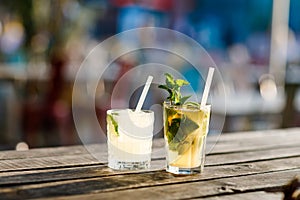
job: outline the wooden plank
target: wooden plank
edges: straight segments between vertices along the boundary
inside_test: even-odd
[[[47,157],[65,155],[73,155],[86,154],[88,153],[84,146],[80,145],[75,145],[77,146],[57,147],[45,148],[41,148],[31,149],[27,151],[16,151],[12,150],[8,151],[0,151],[0,160],[8,160],[19,159],[30,158]]]
[[[73,156],[82,157],[84,158],[89,157],[89,154],[83,146],[75,146],[73,147],[67,147],[43,149],[37,149],[24,152],[11,151],[5,152],[0,152],[0,155],[2,155],[2,160],[0,160],[0,171],[4,171],[8,169],[14,170],[15,169],[21,169],[16,166],[22,166],[22,169],[28,169],[30,166],[31,160],[33,165],[32,167],[36,169],[36,168],[45,167],[44,162],[48,163],[52,160],[59,156],[63,155],[65,156],[70,155],[69,158]],[[222,154],[230,152],[242,152],[251,150],[252,151],[259,151],[267,149],[291,148],[291,152],[294,147],[300,147],[300,141],[292,138],[290,143],[286,143],[289,141],[283,140],[281,145],[272,142],[269,144],[271,140],[266,139],[262,140],[264,142],[256,142],[259,144],[247,143],[236,143],[218,144],[210,154],[211,155],[218,154]],[[93,145],[92,152],[97,152],[92,155],[97,156],[98,161],[102,163],[106,163],[107,159],[107,152],[106,145]],[[152,158],[155,159],[163,159],[165,156],[165,149],[160,145],[164,144],[162,139],[158,141],[153,143],[159,144],[153,149]],[[268,141],[268,145],[264,145],[265,141]],[[41,163],[39,160],[34,158],[41,158]],[[28,161],[29,157],[31,159]],[[58,162],[61,163],[61,161]]]
[[[164,161],[162,156],[163,148],[155,145],[154,158],[157,159],[152,162],[156,168],[140,172],[121,172],[111,171],[102,165],[107,162],[100,162],[87,153],[82,146],[73,147],[49,148],[50,153],[44,150],[35,149],[32,153],[8,152],[0,161],[0,170],[2,169],[1,162],[5,168],[0,175],[0,198],[8,199],[44,197],[44,195],[57,196],[90,193],[97,193],[96,197],[112,194],[119,196],[119,192],[126,192],[128,190],[135,194],[144,195],[154,192],[149,188],[172,187],[170,186],[178,187],[183,184],[187,185],[187,189],[182,188],[182,192],[188,192],[191,184],[193,189],[197,187],[192,184],[201,183],[207,183],[211,188],[217,183],[219,184],[226,179],[226,184],[220,187],[215,194],[206,194],[211,197],[231,193],[251,192],[254,190],[263,190],[266,188],[249,188],[258,186],[244,177],[250,177],[277,173],[276,177],[282,180],[287,176],[282,177],[277,174],[280,173],[294,175],[299,174],[299,149],[298,130],[291,131],[294,136],[271,139],[265,136],[255,135],[261,139],[252,138],[247,134],[246,139],[242,140],[231,141],[230,137],[225,138],[217,147],[223,147],[207,157],[207,165],[203,174],[194,176],[188,176],[179,177],[168,173],[163,170],[158,170],[164,166]],[[249,187],[244,190],[231,184],[231,179],[238,178],[243,178],[250,183]],[[102,160],[107,155],[105,146],[96,145],[93,151],[97,152]],[[267,188],[279,188],[275,179],[270,179],[272,185],[265,184]],[[72,148],[78,148],[74,156],[72,153]],[[198,195],[193,195],[186,198],[203,197]],[[155,189],[154,194],[162,195]],[[287,133],[281,132],[282,137]],[[15,170],[28,170],[26,171],[13,171]],[[147,189],[145,193],[141,190]],[[268,177],[264,177],[263,182]],[[163,145],[162,141],[159,145]],[[13,187],[5,187],[9,185]]]
[[[195,198],[187,198],[190,199],[196,199],[215,200],[252,200],[256,199],[261,200],[282,200],[284,195],[280,192],[274,193],[270,193],[261,191],[259,192],[254,192],[235,194],[236,193],[225,195],[215,196],[211,197]],[[94,194],[96,195],[89,195],[69,196],[66,198],[70,198],[72,200],[76,200],[82,198],[84,198],[83,199],[88,197],[89,200],[100,199],[98,196],[100,195],[98,194]],[[59,197],[54,199],[58,199],[56,200],[64,199],[65,197]],[[40,198],[36,200],[45,200],[50,198]],[[116,196],[115,199],[119,199],[119,197]],[[126,198],[122,197],[120,199],[124,199]],[[177,199],[179,198],[175,198],[173,199]]]
[[[79,166],[101,164],[107,164],[107,152],[96,153],[97,158],[96,158],[89,154],[77,155],[58,156],[50,157],[42,157],[21,159],[5,160],[0,160],[0,172],[4,172],[26,170],[46,169],[53,168],[66,167]],[[289,157],[300,156],[300,145],[299,147],[281,148],[262,150],[257,150],[245,152],[238,152],[222,154],[214,154],[206,156],[206,166],[237,163],[271,159]],[[165,152],[164,148],[160,148],[153,151],[152,159],[157,160],[165,160]]]
[[[126,174],[132,174],[149,172],[160,173],[159,171],[164,171],[165,165],[165,161],[162,160],[152,161],[151,169],[147,170],[131,171],[118,171],[112,170],[103,165],[89,166],[77,167],[65,168],[42,170],[23,171],[11,172],[0,173],[0,186],[11,185],[25,184],[67,180],[79,179],[83,179],[97,177],[102,177]],[[264,172],[283,170],[296,168],[300,166],[300,157],[296,158],[292,158],[280,159],[265,161],[250,163],[233,165],[205,167],[204,177],[198,177],[194,180],[199,180],[217,178],[240,175],[245,175],[253,173],[266,173]]]
[[[297,147],[287,148],[272,149],[243,152],[238,152],[223,154],[210,155],[206,156],[206,165],[208,166],[217,165],[221,165],[239,163],[244,163],[256,161],[269,160],[281,158],[294,157],[300,156],[300,146]]]
[[[292,141],[284,141],[280,144],[276,143],[274,143],[267,138],[264,139],[270,141],[266,142],[261,141],[253,143],[241,143],[243,142],[237,143],[219,144],[215,145],[213,149],[212,150],[208,148],[208,152],[206,153],[213,154],[221,154],[233,152],[244,152],[257,150],[274,149],[290,147],[296,147],[300,146],[300,142],[298,140],[292,139],[290,140]]]
[[[269,138],[284,137],[288,136],[292,137],[296,137],[299,138],[300,136],[300,128],[289,128],[285,129],[278,129],[268,130],[252,131],[242,132],[226,133],[222,133],[221,135],[221,139],[217,134],[216,136],[212,135],[210,135],[211,140],[216,140],[216,138],[219,138],[218,140],[222,142],[223,141],[238,141],[243,140],[265,138],[267,135]]]
[[[245,151],[259,149],[267,149],[285,147],[293,147],[300,146],[300,128],[295,128],[295,129],[268,131],[250,132],[236,133],[226,134],[222,134],[217,144],[210,153],[212,154],[221,153],[233,152],[240,151]],[[84,146],[71,146],[67,147],[44,148],[36,149],[31,149],[28,151],[0,151],[0,161],[3,160],[24,159],[29,158],[41,158],[58,156],[63,155],[74,155],[89,154],[89,153]],[[87,147],[93,151],[91,152],[96,152],[103,157],[107,155],[107,148],[106,144],[97,145],[88,145]],[[153,142],[153,152],[160,151],[164,150],[164,139],[155,139]],[[215,139],[213,135],[212,137],[208,137],[207,147],[210,149],[214,144]],[[155,153],[153,158],[158,158]]]
[[[212,136],[208,137],[209,142],[210,141],[218,141],[218,143],[228,143],[243,142],[243,141],[246,143],[250,141],[251,142],[259,141],[270,142],[271,138],[271,142],[275,142],[279,144],[284,141],[292,138],[296,139],[300,139],[300,134],[300,129],[296,129],[299,130],[299,131],[295,131],[291,132],[290,131],[286,132],[278,131],[255,132],[234,133],[226,134],[221,134],[220,137],[215,138],[217,137]],[[264,139],[270,139],[268,140],[264,141],[266,140]]]
[[[253,192],[237,194],[233,194],[210,197],[200,198],[194,198],[196,199],[215,200],[241,200],[239,199],[246,200],[252,200],[256,199],[261,200],[275,200],[275,199],[279,200],[283,199],[284,194],[279,192],[275,193],[272,193],[260,191],[261,192]]]
[[[68,180],[89,178],[96,177],[101,177],[117,175],[124,174],[133,174],[153,171],[162,170],[164,169],[165,163],[163,160],[159,160],[155,161],[152,161],[150,169],[141,170],[123,171],[113,170],[109,168],[105,165],[96,165],[73,167],[61,168],[38,170],[18,171],[6,172],[0,172],[0,187],[3,186],[24,184],[39,183],[55,181]]]
[[[33,184],[10,187],[0,187],[0,195],[9,198],[17,198],[21,197],[30,198],[49,196],[70,195],[79,194],[101,192],[105,191],[130,190],[133,188],[139,188],[155,186],[170,187],[180,185],[184,183],[189,184],[196,182],[206,183],[213,186],[215,182],[223,183],[220,180],[234,179],[238,177],[245,177],[250,176],[256,179],[255,175],[259,176],[266,174],[272,174],[281,173],[285,174],[285,177],[290,177],[300,173],[300,157],[297,159],[291,158],[242,164],[210,167],[207,167],[201,175],[187,176],[178,176],[168,173],[163,170],[146,172],[128,172],[128,174],[120,174],[112,176],[106,176],[107,172],[105,168],[100,168],[89,175],[97,176],[94,178],[90,178],[76,177],[76,170],[67,172],[65,173],[65,177],[70,177],[72,172],[74,176],[69,180],[62,181],[63,172],[57,175],[59,181],[55,181],[55,178],[49,181],[49,175],[45,174],[35,174],[35,176],[30,175],[26,178],[37,179],[39,175],[42,182],[38,184]],[[275,181],[270,181],[271,187],[279,186],[280,180]],[[228,188],[231,181],[227,181],[225,185],[225,191],[221,191],[221,193],[227,193]],[[7,177],[2,177],[0,180],[11,179],[11,175]],[[252,186],[256,188],[256,184],[249,183],[250,190]],[[2,181],[4,186],[9,182]],[[235,184],[234,187],[239,186],[240,188],[240,184]],[[55,177],[54,172],[50,177]],[[24,177],[19,178],[24,181]],[[219,194],[217,191],[213,194]],[[18,180],[16,177],[13,181]],[[235,189],[240,191],[242,189]],[[248,178],[245,179],[249,182]],[[16,191],[18,192],[16,196]]]
[[[233,143],[236,141],[243,141],[256,140],[259,138],[264,138],[267,136],[270,138],[280,138],[281,142],[285,141],[287,134],[290,138],[292,137],[299,141],[300,139],[300,128],[288,128],[290,129],[270,130],[260,131],[248,132],[224,133],[219,136],[210,135],[208,138],[208,142],[212,142],[218,140],[219,144],[228,142]],[[33,157],[37,157],[54,156],[63,154],[66,155],[71,155],[78,154],[87,153],[86,149],[82,146],[78,145],[79,146],[58,147],[30,149],[29,151],[0,151],[0,160],[5,159],[17,159]],[[163,139],[156,139],[153,146],[157,147],[162,147],[164,144]],[[105,150],[105,146],[103,149]]]
[[[145,179],[141,178],[143,174],[139,177],[127,177],[126,180],[120,178],[114,181],[108,178],[104,181],[94,180],[90,182],[80,182],[73,181],[72,183],[60,185],[58,184],[49,185],[46,187],[40,187],[38,184],[30,187],[26,186],[17,188],[8,188],[2,189],[2,193],[1,195],[7,199],[28,198],[57,197],[62,196],[56,199],[66,199],[66,198],[74,200],[89,199],[143,199],[185,199],[226,195],[227,194],[241,193],[274,189],[275,188],[279,191],[281,187],[296,175],[300,173],[300,169],[299,169],[273,172],[226,178],[206,180],[207,181],[193,181],[179,182],[176,184],[160,184],[161,175],[149,176]],[[159,183],[149,185],[149,179],[155,180]],[[110,188],[117,186],[118,190]]]
[[[274,134],[265,134],[258,137],[252,137],[250,133],[244,134],[244,138],[240,137],[236,137],[239,139],[234,139],[234,134],[230,134],[229,138],[226,134],[223,134],[217,144],[211,152],[212,153],[223,153],[237,151],[245,151],[257,149],[267,149],[285,147],[294,146],[292,147],[300,146],[300,130],[299,128],[299,132],[295,132],[292,134],[281,134],[278,131],[278,135]]]
[[[214,154],[226,153],[231,152],[244,152],[250,150],[254,150],[275,149],[289,147],[299,147],[300,145],[300,132],[299,134],[295,134],[291,135],[287,134],[287,136],[277,137],[269,137],[267,134],[263,137],[250,139],[250,138],[235,140],[228,140],[222,141],[223,135],[219,138],[221,138],[215,145],[214,140],[210,140],[209,136],[207,142],[207,153]],[[162,140],[156,140],[152,143],[155,144],[155,148],[153,150],[154,152],[164,148],[164,141]],[[245,134],[246,137],[249,134]],[[153,156],[157,157],[155,154]],[[233,135],[235,134],[231,134],[229,135]]]
[[[1,160],[0,163],[0,172],[6,172],[20,170],[42,169],[51,168],[74,166],[90,165],[97,164],[102,164],[92,156],[88,154],[85,155],[83,155],[77,156],[79,155],[69,156],[62,156],[35,158],[30,158],[14,160]]]

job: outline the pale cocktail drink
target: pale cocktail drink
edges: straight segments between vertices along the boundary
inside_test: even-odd
[[[108,162],[108,166],[113,169],[145,169],[150,167],[153,131],[154,119],[154,115],[153,111],[147,110],[143,110],[138,112],[134,112],[134,110],[126,109],[117,109],[113,110],[107,110],[107,124]]]
[[[204,166],[205,146],[206,142],[206,138],[208,131],[209,126],[210,110],[210,105],[200,107],[200,105],[182,105],[178,106],[165,102],[164,105],[164,137],[166,141],[167,157],[167,171],[177,174],[185,174],[198,173],[202,170]]]

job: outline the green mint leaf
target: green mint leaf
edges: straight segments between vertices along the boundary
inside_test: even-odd
[[[171,75],[167,73],[165,74],[166,78],[166,85],[171,89],[175,87],[175,81],[172,75]]]
[[[179,118],[175,118],[174,120],[173,118],[171,124],[168,129],[168,133],[170,133],[169,138],[168,136],[168,140],[169,142],[173,141],[174,138],[178,132],[180,127],[181,121],[181,119]],[[176,139],[178,139],[177,137]]]
[[[183,104],[188,100],[186,99],[188,99],[193,95],[188,95],[190,96],[185,96],[180,99],[180,103]]]
[[[172,124],[167,126],[168,128],[166,136],[167,136],[169,147],[169,149],[174,151],[178,151],[179,154],[183,154],[190,145],[193,140],[193,137],[189,135],[194,131],[199,128],[199,125],[190,119],[185,115],[181,115],[181,117],[172,119],[171,123]]]
[[[173,116],[177,114],[180,116],[180,115],[175,109],[169,108],[165,108],[167,113],[167,116]]]
[[[180,90],[181,87],[190,83],[182,79],[177,79],[175,80],[173,76],[168,73],[165,73],[166,81],[165,80],[166,84],[164,85],[159,85],[158,87],[160,88],[168,91],[169,95],[167,98],[171,103],[173,105],[182,105],[189,97],[182,97]]]
[[[115,133],[118,137],[119,135],[118,128],[118,124],[117,123],[113,117],[112,115],[108,114],[107,115],[107,116],[112,123],[113,127],[114,126]]]
[[[168,91],[169,95],[167,98],[167,99],[172,101],[172,97],[173,93],[171,89],[166,85],[159,85],[158,88],[163,89]]]
[[[171,97],[172,93],[172,90],[166,85],[159,85],[158,88],[167,90]]]
[[[189,118],[184,115],[182,117],[182,122],[180,126],[181,131],[182,129],[182,134],[185,135],[181,138],[185,138],[186,136],[194,131],[199,128],[199,125],[195,122]]]
[[[181,79],[177,79],[176,81],[176,85],[179,87],[181,87],[185,85],[189,85],[189,82],[186,81]]]
[[[174,94],[175,94],[174,97],[174,101],[175,105],[180,105],[181,101],[180,103],[181,95],[180,91],[175,91]]]

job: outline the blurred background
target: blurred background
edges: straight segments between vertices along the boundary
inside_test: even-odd
[[[223,132],[228,132],[271,129],[300,126],[300,12],[300,0],[294,0],[153,0],[24,0],[20,1],[10,0],[1,0],[0,5],[0,149],[27,148],[26,144],[31,148],[37,147],[80,144],[72,117],[72,88],[76,73],[81,63],[90,51],[100,42],[120,32],[133,28],[149,26],[164,27],[184,33],[198,42],[205,48],[219,67],[225,84],[227,113]],[[109,107],[107,101],[115,83],[124,73],[138,64],[142,58],[137,56],[125,56],[115,61],[111,71],[106,73],[104,82],[99,84],[97,91],[96,108],[100,124],[104,123],[105,112]],[[176,68],[188,76],[192,76],[192,71],[186,70],[185,65],[177,64]],[[81,108],[84,116],[85,107],[83,102],[82,105],[75,105]],[[176,57],[169,62],[176,65]],[[159,53],[150,55],[160,57]]]

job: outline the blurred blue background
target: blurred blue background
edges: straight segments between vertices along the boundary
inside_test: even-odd
[[[201,44],[213,58],[220,70],[224,80],[227,97],[227,115],[223,131],[227,132],[294,127],[300,125],[300,23],[300,0],[281,1],[263,0],[151,0],[24,0],[20,1],[8,0],[1,0],[0,5],[0,149],[14,149],[19,142],[26,142],[30,148],[35,147],[80,144],[73,124],[71,103],[73,82],[79,66],[90,50],[100,42],[116,34],[133,28],[151,26],[168,28],[186,34]],[[140,62],[137,56],[130,58],[121,58],[116,61],[113,70],[107,74],[106,80],[99,84],[96,102],[100,125],[105,126],[105,112],[108,108],[109,94],[119,77]],[[192,69],[179,64],[177,67],[190,81],[195,90],[202,90]],[[287,6],[287,11],[276,12],[274,2]],[[84,101],[79,107],[85,112]],[[276,25],[274,18],[278,19]]]

